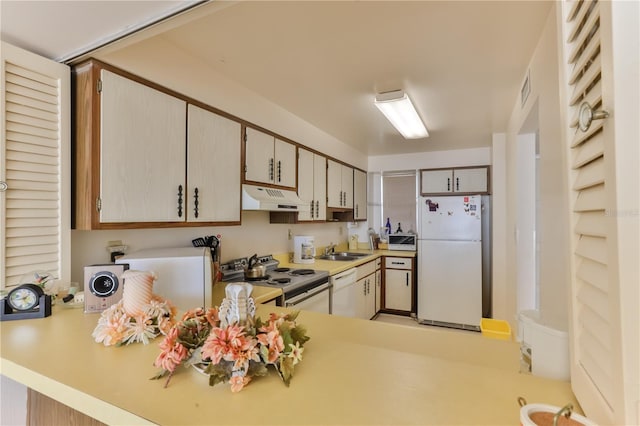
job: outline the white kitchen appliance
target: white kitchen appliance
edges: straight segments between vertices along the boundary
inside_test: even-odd
[[[316,253],[315,248],[315,240],[313,236],[294,236],[293,241],[294,246],[293,253],[293,262],[300,264],[310,264],[315,262],[315,257]]]
[[[257,264],[265,266],[267,276],[254,278],[248,278],[244,272],[249,262],[247,258],[235,259],[221,265],[222,281],[227,283],[234,282],[248,281],[255,286],[262,286],[282,289],[282,296],[275,301],[278,306],[284,306],[299,310],[306,310],[328,314],[332,312],[331,290],[332,290],[328,271],[324,271],[302,268],[279,267],[279,262],[271,255],[257,256]]]
[[[212,307],[213,267],[211,256],[211,251],[209,247],[177,247],[170,248],[147,249],[131,253],[119,258],[116,262],[129,264],[129,269],[134,270],[151,271],[158,275],[153,287],[153,292],[173,303],[178,309],[184,311],[198,307]]]
[[[483,313],[482,306],[483,295],[482,242],[482,196],[468,196],[420,197],[419,203],[418,276],[417,303],[417,316],[420,323],[478,330]]]
[[[398,233],[387,235],[388,245],[388,250],[411,251],[416,251],[417,247],[417,235],[408,233]]]

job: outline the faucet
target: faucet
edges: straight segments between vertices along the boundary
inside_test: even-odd
[[[331,242],[324,250],[324,254],[327,255],[330,253],[334,253],[336,245],[337,244],[335,244]]]

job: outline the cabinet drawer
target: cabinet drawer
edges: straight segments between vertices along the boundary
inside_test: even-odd
[[[385,257],[385,265],[386,269],[405,269],[409,270],[412,269],[412,258],[389,257]]]
[[[357,267],[357,280],[359,280],[375,272],[376,266],[375,268],[375,263],[376,262],[372,261],[365,264],[361,265]]]

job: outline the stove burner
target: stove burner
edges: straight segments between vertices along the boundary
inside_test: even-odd
[[[299,270],[294,270],[289,273],[292,275],[312,275],[316,272],[312,269],[297,269]]]
[[[245,280],[250,282],[253,281],[262,281],[267,280],[271,277],[268,275],[260,277],[246,277],[245,275]]]
[[[291,282],[291,278],[275,278],[271,280],[270,279],[270,283],[277,284],[286,284],[290,282]]]
[[[275,272],[286,272],[290,271],[290,268],[284,267],[279,267],[272,270]]]

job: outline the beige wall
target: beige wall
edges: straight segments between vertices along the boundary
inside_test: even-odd
[[[564,170],[564,152],[561,121],[555,5],[550,14],[530,64],[531,92],[523,108],[519,96],[516,100],[506,135],[506,182],[507,200],[506,231],[504,235],[506,239],[506,281],[499,291],[498,297],[504,299],[507,307],[503,317],[515,324],[516,313],[516,248],[513,230],[517,228],[517,169],[516,146],[518,134],[538,132],[540,144],[539,175],[539,211],[537,236],[540,246],[540,267],[539,271],[540,289],[540,311],[544,322],[555,328],[567,331],[568,323],[569,262],[567,258],[568,248],[567,199]]]

